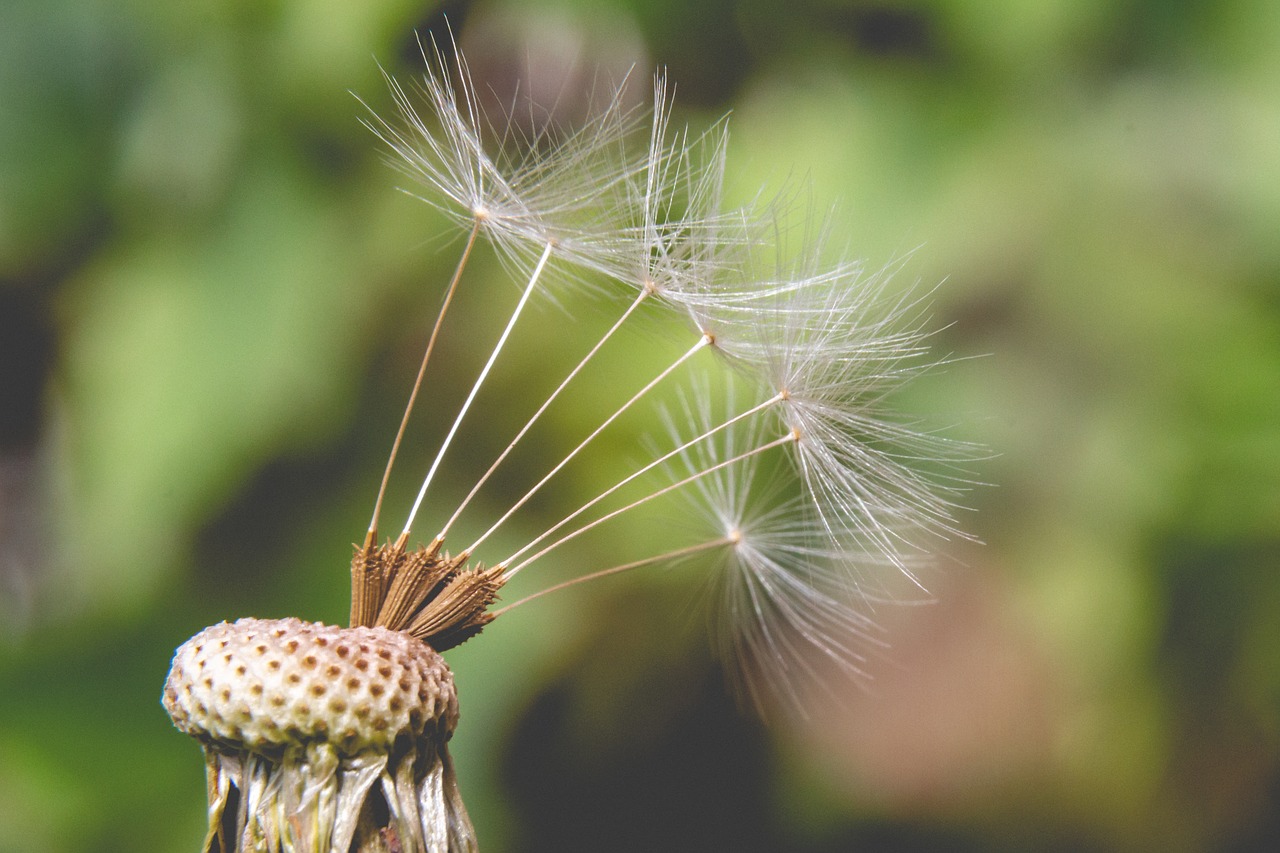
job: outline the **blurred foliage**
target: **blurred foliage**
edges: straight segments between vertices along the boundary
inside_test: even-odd
[[[203,829],[203,783],[197,747],[171,729],[157,699],[172,648],[204,625],[245,615],[345,620],[348,546],[361,535],[401,404],[459,243],[436,213],[398,193],[349,89],[381,112],[390,109],[378,65],[405,79],[416,67],[414,31],[444,33],[445,15],[482,79],[563,61],[668,67],[683,120],[702,127],[731,109],[730,194],[742,198],[800,176],[816,209],[838,204],[847,244],[873,266],[902,261],[901,280],[933,286],[938,349],[958,360],[905,393],[901,405],[991,448],[964,522],[986,545],[958,545],[930,584],[940,603],[881,614],[894,645],[872,689],[808,725],[768,733],[730,708],[688,617],[691,583],[674,571],[580,588],[521,610],[450,655],[463,697],[458,769],[485,850],[1272,850],[1280,846],[1280,152],[1280,9],[1274,2],[807,0],[583,0],[543,3],[288,0],[186,3],[6,0],[0,27],[0,851],[194,850]],[[445,363],[477,364],[512,293],[493,259],[484,259],[456,311],[464,332],[442,341]],[[511,344],[538,355],[495,375],[492,394],[517,394],[574,329],[549,305]],[[449,410],[425,406],[401,470],[422,471]],[[642,377],[665,342],[638,338],[603,370]],[[485,458],[504,441],[503,424],[474,423],[464,457]],[[617,563],[600,545],[565,556],[564,569]],[[654,536],[638,521],[619,528],[609,548]],[[471,381],[463,370],[431,391],[454,401]],[[610,441],[624,457],[647,427],[637,423]],[[406,507],[415,484],[402,482],[390,502]],[[564,488],[589,495],[595,472]]]

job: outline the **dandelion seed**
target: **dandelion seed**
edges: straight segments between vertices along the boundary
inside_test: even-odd
[[[945,459],[942,440],[884,416],[885,395],[924,366],[926,334],[912,320],[915,302],[893,299],[856,264],[823,265],[816,247],[763,276],[754,272],[786,231],[773,211],[722,208],[725,125],[697,137],[670,129],[669,87],[659,75],[648,112],[624,107],[623,80],[582,128],[572,131],[533,121],[528,132],[486,113],[461,55],[447,56],[434,43],[424,49],[423,114],[412,93],[388,77],[400,120],[366,119],[428,202],[446,212],[468,235],[433,328],[374,503],[372,519],[351,563],[351,628],[338,628],[292,620],[226,622],[193,636],[176,654],[163,699],[177,727],[201,740],[207,758],[210,809],[205,851],[359,851],[387,848],[452,853],[476,849],[446,747],[459,715],[451,674],[439,654],[478,634],[497,616],[565,587],[665,563],[713,563],[711,637],[740,695],[766,714],[779,707],[804,713],[801,682],[818,682],[829,668],[855,678],[878,641],[870,613],[879,596],[869,577],[885,569],[913,574],[918,532],[954,533],[948,484],[922,474],[914,463]],[[534,295],[557,297],[589,280],[621,297],[619,314],[542,401],[510,427],[511,438],[424,548],[408,542],[420,513],[434,514],[427,497],[451,447],[464,443],[484,386]],[[416,398],[426,392],[429,361],[455,291],[466,286],[468,259],[481,241],[503,258],[521,292],[440,443],[398,539],[380,544],[378,534],[387,486]],[[514,552],[488,565],[477,560],[492,536],[621,420],[641,408],[660,409],[672,386],[686,388],[679,416],[667,416],[672,448],[656,451]],[[495,610],[498,593],[509,580],[568,544],[641,508],[678,499],[693,503],[709,531],[692,545],[671,541],[653,555],[590,571]],[[479,527],[486,531],[455,555],[443,548],[462,513],[480,511],[473,500],[551,406],[572,403],[595,407],[594,425],[519,496]],[[634,390],[608,388],[621,401],[607,406],[599,388],[581,389],[583,371],[639,320],[643,303],[656,303],[661,327],[683,341],[674,357]],[[736,407],[739,386],[756,402]]]
[[[753,448],[767,445],[770,420],[737,421],[710,440],[692,444],[679,438],[682,428],[707,431],[716,420],[706,393],[697,402],[686,403],[682,419],[668,417],[668,428],[678,445],[681,464],[672,477],[695,478],[695,491],[687,496],[691,508],[700,515],[711,534],[730,544],[714,553],[718,564],[708,584],[710,603],[707,609],[713,646],[739,696],[766,717],[777,711],[805,715],[803,697],[827,686],[831,671],[861,679],[867,652],[882,645],[870,613],[877,596],[861,580],[869,567],[888,563],[851,536],[833,537],[812,498],[805,493],[792,460],[778,464],[754,453],[737,465],[724,465],[725,460],[742,458]],[[802,438],[788,446],[794,458],[804,453]]]
[[[964,478],[931,478],[919,467],[954,464],[973,456],[974,449],[896,419],[886,405],[888,396],[913,377],[936,364],[928,358],[927,337],[918,320],[919,303],[910,293],[890,300],[885,291],[887,276],[868,275],[856,262],[819,266],[815,247],[789,270],[750,294],[718,308],[724,323],[732,330],[722,345],[761,382],[785,396],[777,416],[802,436],[797,445],[797,463],[814,510],[835,542],[855,537],[910,575],[905,554],[920,550],[920,534],[965,536],[952,521],[953,499]]]

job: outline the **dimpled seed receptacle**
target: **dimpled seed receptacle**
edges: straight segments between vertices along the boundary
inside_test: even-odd
[[[278,620],[243,619],[206,628],[176,650],[162,701],[177,727],[202,742],[206,756],[209,792],[209,828],[203,851],[324,851],[423,850],[433,853],[475,850],[474,834],[461,801],[446,745],[458,721],[458,707],[451,673],[441,657],[427,645],[405,633],[379,627],[340,628],[291,618]]]

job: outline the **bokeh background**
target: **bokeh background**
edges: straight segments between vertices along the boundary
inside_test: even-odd
[[[769,730],[733,707],[690,610],[690,581],[675,570],[581,587],[518,610],[451,654],[464,710],[453,752],[484,851],[1276,850],[1280,841],[1280,5],[1268,0],[1019,0],[462,2],[297,0],[6,0],[0,13],[0,851],[194,851],[204,829],[203,774],[197,745],[172,730],[158,700],[172,648],[206,624],[243,615],[346,619],[349,546],[361,536],[404,395],[459,243],[439,214],[400,192],[352,92],[383,113],[392,109],[378,65],[406,80],[421,66],[413,33],[444,34],[446,16],[484,86],[520,75],[573,97],[583,69],[665,66],[677,86],[677,121],[699,129],[731,111],[730,195],[800,180],[816,210],[839,202],[840,237],[874,266],[898,263],[900,280],[931,288],[939,351],[958,360],[902,394],[898,405],[985,447],[961,523],[985,544],[948,543],[930,580],[935,606],[887,608],[878,616],[893,645],[869,686],[851,687],[841,708]],[[462,366],[482,359],[516,291],[483,255],[462,297],[443,357]],[[390,511],[403,512],[451,406],[429,402],[414,428]],[[516,339],[525,371],[566,335],[567,316],[546,306]],[[661,344],[636,337],[613,369],[645,375]],[[471,422],[467,444],[480,457],[500,446],[502,423]],[[525,394],[521,363],[495,376],[497,394]],[[609,555],[580,549],[559,570],[609,564]],[[660,535],[636,520],[612,535],[617,543]],[[647,427],[634,423],[612,440],[625,453]],[[456,401],[469,372],[429,392]],[[586,475],[568,484],[566,501],[593,485]]]

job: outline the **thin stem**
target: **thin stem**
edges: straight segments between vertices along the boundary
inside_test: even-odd
[[[675,456],[684,452],[696,444],[707,439],[739,422],[748,418],[785,399],[785,394],[781,393],[739,414],[693,438],[644,466],[586,503],[534,539],[510,557],[507,562],[514,560],[543,541],[566,524],[626,485]]]
[[[452,425],[431,466],[414,503],[400,538],[406,538],[431,482],[462,421],[503,347],[520,315],[528,301],[552,252],[554,245],[549,242],[545,247],[540,258],[520,299],[500,337]]]
[[[512,609],[554,592],[579,584],[655,564],[684,558],[711,549],[733,545],[740,541],[740,537],[728,536],[683,548],[585,575],[562,582],[525,597],[490,613],[495,618]]]
[[[560,394],[640,305],[653,291],[645,287],[622,315],[551,394],[520,430],[466,496],[437,536],[437,540],[443,540],[449,530],[481,488]]]
[[[798,441],[799,435],[795,430],[779,438],[746,452],[707,468],[611,512],[579,528],[557,540],[515,566],[505,571],[503,576],[508,580],[524,568],[562,545],[617,516],[691,483],[707,475],[782,445]],[[515,557],[514,556],[498,565],[506,566]]]
[[[381,510],[392,469],[405,433],[410,416],[423,381],[424,376],[445,316],[457,287],[483,222],[482,217],[477,217],[467,239],[462,254],[449,285],[442,305],[429,338],[426,349],[393,444],[377,495],[371,521],[368,530],[367,544],[377,540],[377,529]]]
[[[470,554],[540,490],[559,471],[616,419],[686,361],[702,349],[712,343],[714,339],[710,334],[704,333],[694,345],[626,402],[590,434],[520,499],[478,539],[461,553]]]

